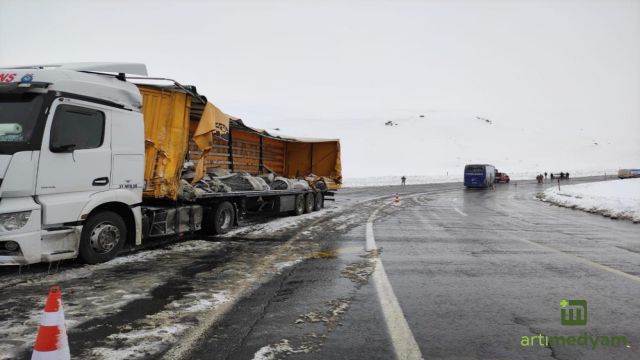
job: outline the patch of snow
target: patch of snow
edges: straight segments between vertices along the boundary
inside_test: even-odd
[[[89,277],[98,271],[125,264],[135,263],[153,260],[161,256],[178,252],[191,252],[195,250],[212,250],[224,246],[219,243],[202,240],[192,240],[168,246],[166,248],[151,250],[145,250],[131,254],[117,257],[107,262],[94,265],[86,265],[80,268],[74,268],[62,271],[61,272],[44,276],[40,279],[35,279],[23,284],[18,284],[18,286],[31,286],[39,282],[52,283],[61,282],[73,279]]]
[[[224,238],[233,237],[241,235],[248,239],[253,238],[251,236],[262,237],[284,230],[296,228],[302,223],[309,220],[313,220],[325,217],[333,214],[342,210],[346,207],[346,204],[327,204],[327,207],[321,211],[318,211],[311,213],[298,216],[293,216],[271,219],[266,223],[251,225],[237,228],[223,235],[219,235],[218,238]]]
[[[230,301],[230,298],[225,291],[219,293],[209,294],[203,292],[187,294],[181,301],[174,301],[167,306],[176,309],[177,311],[190,313],[210,310],[217,305]]]
[[[261,347],[253,356],[253,360],[272,360],[277,359],[281,355],[290,354],[294,352],[293,348],[289,344],[289,340],[283,338],[279,343],[265,346]]]
[[[541,198],[545,201],[564,206],[602,214],[609,217],[630,219],[636,222],[640,222],[640,179],[625,179],[623,180],[617,180],[569,185],[561,184],[559,191],[557,187],[548,188],[543,194]]]
[[[274,266],[278,272],[280,272],[285,269],[289,267],[293,266],[303,261],[300,259],[296,260],[283,262],[275,263]]]
[[[159,348],[167,347],[176,342],[178,336],[182,334],[189,326],[178,324],[174,324],[146,329],[136,330],[124,333],[114,334],[107,337],[107,341],[120,344],[117,349],[102,347],[92,349],[90,354],[92,359],[118,360],[131,359],[142,359],[158,352]],[[121,344],[126,344],[125,348]]]

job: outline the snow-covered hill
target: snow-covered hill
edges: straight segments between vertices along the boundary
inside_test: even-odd
[[[640,167],[640,142],[636,133],[604,124],[586,124],[580,128],[565,127],[543,119],[529,122],[507,118],[443,112],[404,112],[374,119],[322,121],[309,120],[287,128],[285,132],[318,137],[339,134],[342,146],[343,169],[346,185],[396,184],[402,175],[408,176],[408,183],[460,181],[465,163],[488,163],[509,174],[515,179],[533,179],[537,173],[569,171],[573,176],[612,174],[622,167]],[[389,120],[395,125],[385,125]]]

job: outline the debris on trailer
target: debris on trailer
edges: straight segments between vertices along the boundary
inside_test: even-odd
[[[208,168],[207,171],[208,174],[217,177],[223,177],[228,176],[232,174],[230,170],[222,168],[220,168],[214,167],[216,168]]]
[[[292,184],[290,180],[284,177],[278,176],[277,176],[271,184],[271,188],[274,190],[289,190],[292,188]]]
[[[317,190],[324,191],[328,189],[327,184],[324,177],[321,177],[316,175],[312,173],[306,176],[305,179],[312,188],[317,191]]]
[[[178,199],[188,201],[194,201],[197,199],[196,188],[190,184],[187,180],[183,179],[182,179],[180,184],[180,188],[178,194]]]
[[[292,189],[297,190],[310,190],[311,188],[306,180],[294,179],[290,181],[292,182]]]
[[[225,176],[218,179],[231,188],[232,191],[263,191],[270,190],[269,186],[262,178],[258,177],[254,177],[247,173],[234,173],[229,176]]]
[[[211,193],[227,193],[232,191],[232,188],[228,185],[224,183],[221,179],[214,177],[206,176],[202,179],[195,185],[197,189],[203,190],[203,191]]]
[[[269,186],[272,186],[272,184],[274,181],[276,177],[276,175],[275,174],[270,172],[270,173],[261,174],[257,175],[264,180]]]

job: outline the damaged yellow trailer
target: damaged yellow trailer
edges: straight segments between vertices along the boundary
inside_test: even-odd
[[[191,87],[148,85],[137,84],[143,99],[142,107],[145,130],[145,183],[143,195],[147,201],[161,203],[166,200],[177,202],[191,211],[196,207],[196,214],[202,212],[202,228],[211,233],[225,233],[246,213],[256,211],[289,212],[296,215],[322,209],[325,199],[331,198],[341,185],[340,142],[336,139],[311,139],[277,136],[260,129],[249,127],[240,119],[227,115]],[[165,218],[164,210],[153,207],[146,211],[150,220],[147,236],[159,236],[167,234],[157,231],[153,218]],[[189,221],[198,223],[198,218]]]
[[[339,190],[341,182],[340,142],[336,139],[310,139],[276,136],[270,134],[264,130],[253,128],[245,125],[242,120],[229,116],[202,97],[179,88],[142,85],[138,85],[143,98],[143,110],[145,126],[145,197],[177,199],[181,175],[185,162],[191,161],[196,164],[196,176],[194,181],[198,181],[212,168],[228,169],[232,172],[244,172],[254,175],[270,173],[289,178],[304,178],[313,177],[322,179],[329,190]]]

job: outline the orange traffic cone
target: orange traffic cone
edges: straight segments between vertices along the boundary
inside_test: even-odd
[[[66,332],[64,314],[61,301],[61,295],[59,286],[52,286],[48,295],[43,314],[36,338],[31,360],[70,360],[70,354]]]
[[[401,205],[400,204],[400,199],[398,194],[396,194],[394,199],[394,203],[393,204],[397,206]]]

